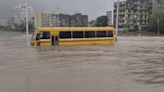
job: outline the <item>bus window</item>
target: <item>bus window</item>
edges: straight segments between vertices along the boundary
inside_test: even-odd
[[[85,38],[95,38],[95,31],[86,31],[85,34]]]
[[[64,39],[70,39],[71,37],[71,32],[60,32],[59,34],[59,38]]]
[[[84,36],[83,32],[73,32],[73,38],[84,38]]]
[[[97,33],[96,37],[106,37],[106,31],[97,31]]]
[[[40,39],[50,39],[50,32],[40,32]]]
[[[113,37],[113,32],[112,31],[108,31],[107,33],[107,37]]]

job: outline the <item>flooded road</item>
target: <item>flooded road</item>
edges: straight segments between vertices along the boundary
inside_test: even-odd
[[[119,37],[117,44],[113,46],[109,45],[89,46],[78,46],[62,47],[54,48],[56,47],[48,48],[32,48],[26,40],[22,34],[13,35],[13,33],[8,34],[6,33],[1,33],[0,36],[0,92],[163,92],[164,90],[164,37]]]

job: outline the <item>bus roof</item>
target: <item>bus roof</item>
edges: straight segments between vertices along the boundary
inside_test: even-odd
[[[39,26],[38,31],[104,31],[105,30],[114,31],[116,30],[112,27],[40,27]]]

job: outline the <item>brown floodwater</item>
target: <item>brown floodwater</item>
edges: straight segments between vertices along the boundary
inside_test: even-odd
[[[26,40],[24,35],[20,34],[8,33],[4,32],[0,32],[0,92],[164,92],[164,37],[119,37],[116,45],[104,45],[82,46],[53,47],[49,48],[33,48],[30,46],[30,42]]]

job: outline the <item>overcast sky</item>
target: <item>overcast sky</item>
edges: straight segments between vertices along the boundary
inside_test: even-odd
[[[105,15],[107,10],[108,11],[109,11],[113,9],[113,4],[114,0],[0,0],[0,19],[12,17],[14,14],[14,7],[22,3],[27,3],[35,9],[33,10],[42,10],[53,11],[57,10],[57,6],[58,8],[60,13],[66,13],[71,14],[79,12],[89,15],[89,18],[90,20],[95,18],[101,15]]]

